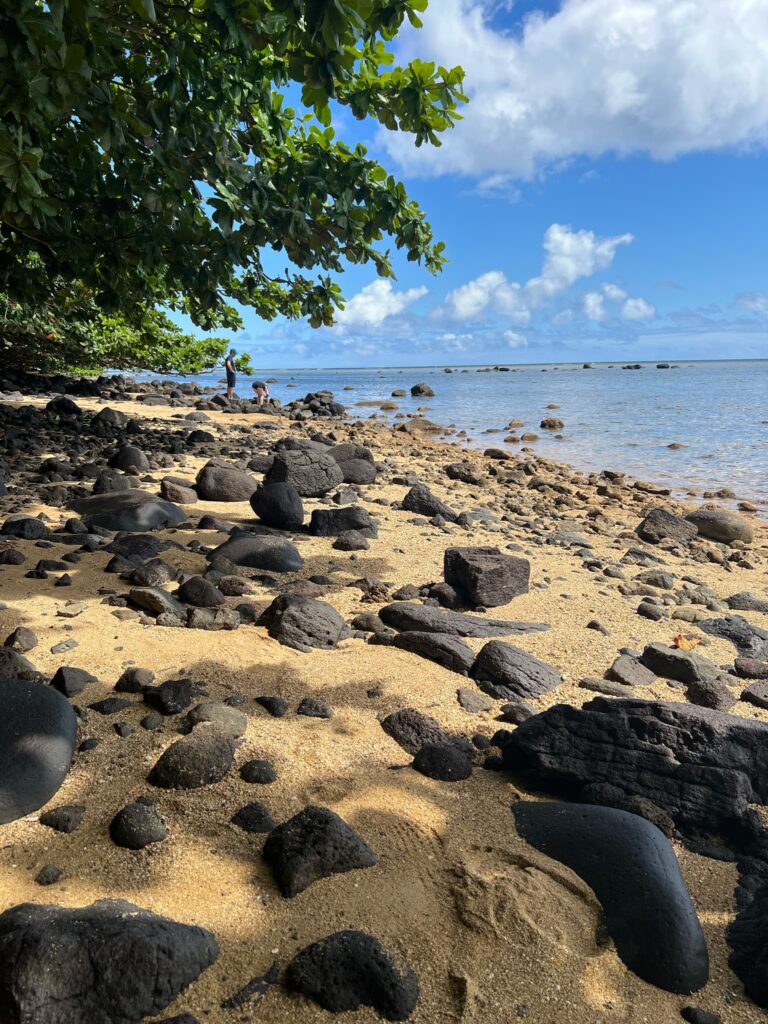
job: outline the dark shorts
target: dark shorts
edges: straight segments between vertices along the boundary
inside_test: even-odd
[[[234,387],[236,383],[236,374],[234,373],[227,372],[226,376],[227,382],[227,387],[230,388]]]
[[[257,380],[252,383],[252,387],[254,390],[259,389],[266,390],[267,386],[265,382]]]

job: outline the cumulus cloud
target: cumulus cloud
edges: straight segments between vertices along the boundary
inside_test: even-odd
[[[489,308],[519,324],[528,323],[534,310],[582,278],[588,277],[610,265],[619,246],[630,243],[634,237],[630,234],[602,238],[589,230],[573,231],[568,225],[552,224],[545,233],[543,241],[544,259],[541,273],[522,284],[508,280],[501,270],[490,271],[449,292],[442,311],[451,318],[465,320],[477,317]]]
[[[387,318],[400,313],[419,299],[426,295],[429,290],[425,287],[418,287],[400,292],[395,291],[390,280],[378,279],[367,286],[346,302],[345,308],[337,314],[337,322],[341,330],[360,328],[374,328],[380,326]]]
[[[603,293],[591,291],[584,294],[582,299],[584,315],[591,321],[599,322],[606,319],[607,313],[605,307],[605,299]]]
[[[663,160],[691,152],[768,143],[768,23],[765,0],[564,0],[556,12],[531,12],[518,33],[503,30],[492,17],[497,6],[490,0],[434,0],[424,18],[424,30],[403,32],[398,55],[404,61],[420,55],[450,66],[461,64],[467,72],[466,87],[471,99],[458,126],[443,137],[443,147],[414,149],[408,136],[381,132],[382,142],[409,172],[434,175],[456,172],[472,176],[488,191],[510,190],[515,179],[529,178],[544,168],[583,155],[642,152]]]
[[[756,314],[761,317],[768,317],[768,294],[761,292],[741,293],[736,299],[735,305],[739,308]]]
[[[637,297],[635,298],[628,298],[623,304],[621,313],[624,319],[634,321],[640,321],[652,319],[656,314],[655,307],[642,298]]]
[[[527,338],[523,335],[517,332],[510,330],[505,330],[502,336],[508,348],[515,349],[525,348],[527,345]]]

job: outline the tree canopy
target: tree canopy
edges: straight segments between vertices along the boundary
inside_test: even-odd
[[[9,0],[0,9],[0,291],[19,311],[41,309],[62,295],[62,314],[74,289],[108,326],[110,314],[141,335],[157,306],[184,311],[202,329],[237,325],[233,301],[251,306],[263,317],[307,318],[313,326],[330,323],[342,296],[333,277],[346,263],[372,263],[380,276],[392,275],[391,243],[434,272],[444,264],[443,245],[435,241],[423,211],[401,184],[360,145],[350,147],[335,136],[331,119],[338,106],[389,129],[411,133],[416,145],[439,144],[439,135],[458,119],[463,72],[416,60],[399,68],[387,48],[406,18],[416,27],[426,0]],[[262,261],[267,246],[285,255],[292,268],[276,276],[268,274]]]

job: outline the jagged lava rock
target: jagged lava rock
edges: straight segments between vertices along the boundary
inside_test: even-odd
[[[414,1012],[419,992],[418,979],[411,969],[399,971],[390,956],[375,937],[360,931],[347,930],[338,932],[316,942],[299,952],[289,964],[285,980],[288,988],[312,998],[325,1009],[333,1013],[357,1010],[361,1005],[371,1006],[377,1014],[385,1020],[404,1021]]]
[[[262,856],[271,867],[277,883],[284,897],[295,897],[317,880],[336,874],[373,866],[378,863],[378,857],[366,842],[338,815],[326,808],[310,805],[273,831],[266,840]]]
[[[22,904],[0,914],[0,1019],[6,1024],[131,1024],[160,1013],[218,958],[218,945],[212,933],[202,928],[181,924],[120,900],[102,900],[84,908],[67,908]]]

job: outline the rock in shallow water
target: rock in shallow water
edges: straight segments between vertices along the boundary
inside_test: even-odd
[[[335,933],[307,947],[296,955],[289,965],[285,980],[288,988],[312,998],[332,1014],[356,1010],[362,1005],[370,1006],[383,1019],[393,1021],[405,1021],[415,1009],[419,993],[418,979],[411,969],[399,971],[389,954],[375,937],[360,931],[347,930]]]
[[[667,991],[689,995],[708,981],[709,965],[705,938],[672,847],[661,831],[643,818],[617,809],[580,804],[560,804],[520,802],[512,805],[518,831],[533,847],[569,866],[593,889],[603,908],[607,928],[624,963],[641,978]]]
[[[71,706],[62,695],[50,687],[17,679],[0,679],[0,795],[0,824],[6,824],[38,809],[50,800],[61,786],[68,771],[74,750],[77,728],[77,719]]]
[[[0,1019],[5,1024],[130,1024],[161,1012],[218,958],[218,946],[213,934],[202,928],[184,925],[119,900],[103,900],[86,907],[72,909],[23,903],[0,914]]]
[[[378,863],[378,857],[363,839],[339,816],[326,808],[310,805],[273,831],[264,845],[263,857],[271,866],[277,883],[284,897],[295,897],[317,880],[336,874],[373,866]]]

